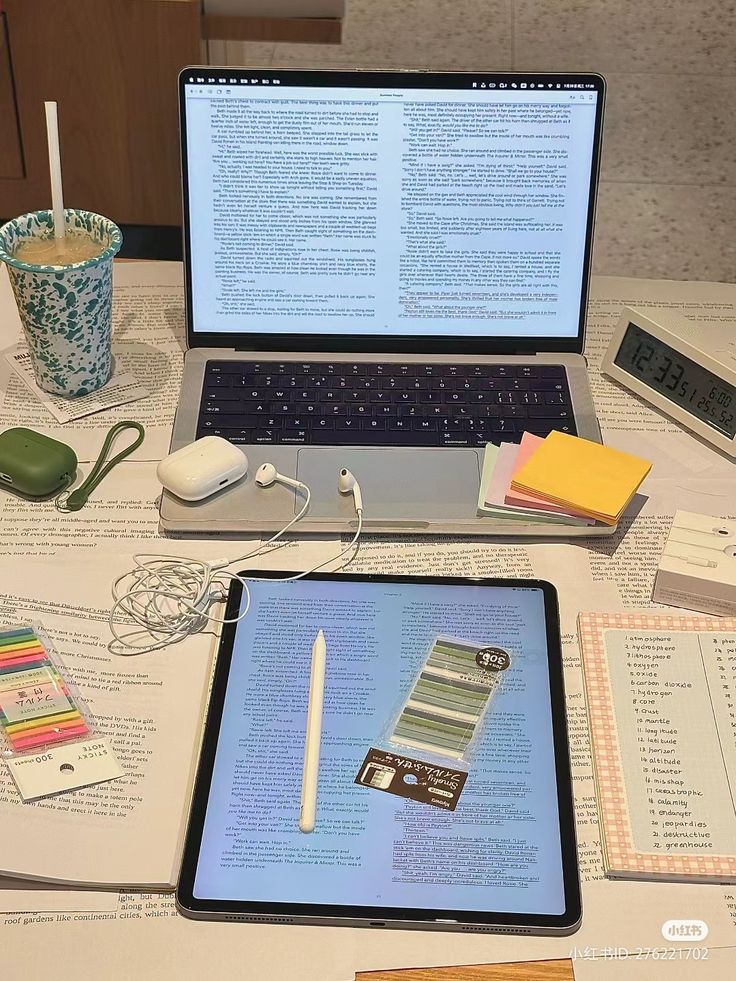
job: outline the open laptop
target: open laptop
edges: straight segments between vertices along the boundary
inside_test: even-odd
[[[302,500],[286,485],[257,489],[252,476],[263,461],[311,486],[313,503],[298,529],[303,532],[350,531],[356,518],[351,501],[337,493],[337,470],[348,467],[363,487],[365,530],[385,533],[568,536],[611,533],[612,528],[572,528],[477,517],[477,503],[484,446],[558,429],[595,440],[600,438],[582,354],[605,87],[599,75],[266,70],[185,68],[180,79],[188,350],[171,449],[212,433],[241,445],[249,460],[249,477],[206,502],[189,505],[164,492],[160,511],[163,530],[182,533],[273,532],[293,517]]]

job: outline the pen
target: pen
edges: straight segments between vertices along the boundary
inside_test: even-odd
[[[300,810],[299,829],[306,834],[314,830],[316,819],[317,789],[318,783],[326,661],[326,645],[324,633],[320,628],[312,648],[312,654],[310,684],[306,726],[306,730]]]

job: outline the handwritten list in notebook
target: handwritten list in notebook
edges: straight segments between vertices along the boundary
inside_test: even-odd
[[[579,626],[606,874],[611,877],[736,883],[736,619],[642,614],[590,614],[580,614]]]

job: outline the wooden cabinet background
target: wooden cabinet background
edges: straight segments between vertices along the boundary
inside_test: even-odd
[[[101,212],[120,224],[149,225],[180,225],[181,199],[178,136],[177,77],[181,67],[205,63],[205,39],[232,39],[340,43],[341,18],[212,17],[203,15],[201,0],[0,0],[0,219],[51,206],[43,101],[58,102],[65,205]]]
[[[182,66],[201,62],[200,0],[3,0],[5,40],[0,49],[0,216],[8,217],[49,206],[50,198],[43,101],[58,101],[65,205],[101,212],[119,223],[172,225],[181,223],[179,173],[176,75]]]
[[[21,179],[24,175],[23,157],[18,122],[5,16],[0,11],[0,178]]]

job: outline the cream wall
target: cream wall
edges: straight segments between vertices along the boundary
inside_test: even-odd
[[[736,4],[714,0],[348,0],[343,42],[340,46],[209,42],[209,63],[256,66],[472,69],[481,70],[594,70],[605,74],[609,84],[595,252],[595,271],[605,274],[736,281]]]

